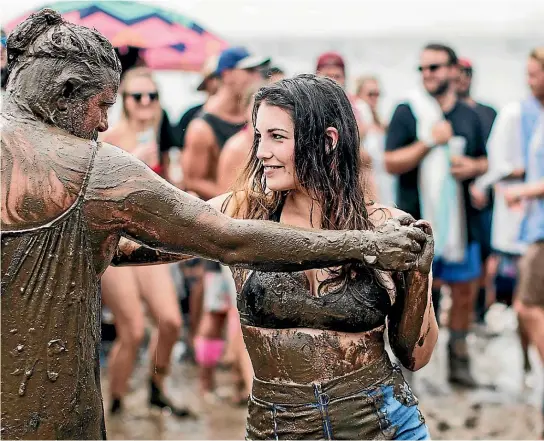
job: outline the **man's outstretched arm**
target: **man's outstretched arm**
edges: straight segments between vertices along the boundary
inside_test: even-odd
[[[388,230],[386,235],[371,231],[347,231],[311,230],[289,227],[274,222],[231,219],[213,208],[208,204],[179,190],[151,172],[147,166],[121,150],[104,144],[98,156],[87,198],[88,207],[109,226],[112,233],[121,234],[162,252],[195,255],[234,266],[242,266],[267,271],[290,271],[331,266],[354,261],[362,261],[379,268],[398,270],[411,269],[426,237],[419,229],[402,226]]]

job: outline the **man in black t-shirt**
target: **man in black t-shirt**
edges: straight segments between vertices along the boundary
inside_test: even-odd
[[[425,90],[438,104],[442,110],[444,119],[435,124],[428,139],[417,139],[418,123],[410,104],[404,103],[398,105],[391,120],[386,140],[385,166],[388,172],[398,175],[398,207],[418,219],[421,217],[420,201],[419,166],[431,149],[448,143],[453,136],[462,137],[466,140],[465,155],[451,157],[451,175],[462,185],[467,237],[464,261],[457,263],[446,262],[439,256],[434,260],[433,271],[436,280],[451,287],[452,303],[449,321],[450,332],[449,353],[449,382],[468,387],[475,387],[476,383],[471,374],[466,343],[466,338],[472,319],[478,279],[481,271],[480,248],[480,225],[479,212],[470,204],[469,185],[473,179],[486,171],[487,163],[483,133],[480,119],[474,110],[457,99],[453,81],[457,74],[457,56],[451,48],[440,44],[429,44],[422,50],[419,68]],[[433,294],[433,304],[438,308],[438,298],[436,290]],[[420,185],[431,185],[424,182]]]

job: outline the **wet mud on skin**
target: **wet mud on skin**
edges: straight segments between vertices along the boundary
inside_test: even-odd
[[[383,334],[384,326],[379,327],[375,330],[359,334],[340,333],[333,331],[303,330],[299,329],[279,330],[242,326],[245,341],[251,358],[254,362],[255,376],[260,379],[267,381],[279,381],[305,384],[314,381],[326,381],[353,372],[379,358],[384,350]],[[369,384],[375,383],[375,379],[369,379]]]
[[[495,391],[485,390],[466,392],[451,389],[446,382],[446,356],[447,332],[441,335],[431,362],[417,374],[415,381],[411,383],[413,391],[419,400],[421,412],[428,426],[433,439],[537,439],[540,420],[540,409],[542,381],[531,389],[523,389],[521,377],[522,360],[515,333],[510,331],[505,335],[493,340],[472,339],[470,349],[474,359],[475,374],[480,381],[496,383],[499,389]],[[106,416],[108,439],[244,439],[246,409],[233,407],[228,404],[206,405],[202,402],[198,389],[198,374],[195,366],[174,364],[172,375],[167,383],[169,393],[177,403],[186,404],[197,410],[201,417],[197,420],[180,420],[166,414],[150,413],[146,405],[148,365],[144,363],[136,371],[131,383],[135,387],[125,400],[127,411],[124,418]],[[231,381],[228,373],[219,370],[218,383],[220,387],[229,386]],[[106,376],[107,370],[102,369],[104,404],[108,407]],[[537,354],[533,352],[532,359],[537,375],[540,371]],[[513,348],[511,352],[506,352],[503,348]]]

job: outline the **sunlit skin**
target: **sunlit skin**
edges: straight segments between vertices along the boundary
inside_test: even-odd
[[[420,60],[420,65],[423,69],[421,74],[424,88],[433,96],[443,94],[447,89],[448,83],[453,79],[454,79],[458,71],[455,66],[449,66],[449,60],[448,55],[445,51],[425,50],[421,53]],[[437,70],[432,71],[429,67],[433,65],[439,66]]]

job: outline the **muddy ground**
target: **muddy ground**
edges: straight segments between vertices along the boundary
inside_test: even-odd
[[[470,349],[474,359],[474,371],[480,383],[492,386],[469,392],[452,389],[446,381],[446,353],[447,331],[442,331],[437,348],[429,365],[417,373],[410,382],[420,402],[433,439],[537,439],[540,429],[541,419],[539,406],[542,401],[542,367],[535,352],[530,352],[534,370],[528,380],[522,375],[522,359],[511,313],[502,311],[500,336],[493,338],[470,336]],[[125,410],[122,416],[107,417],[108,439],[243,439],[246,413],[244,408],[232,406],[226,402],[211,404],[204,403],[199,393],[196,368],[191,363],[175,363],[172,374],[168,381],[168,391],[176,403],[189,405],[200,417],[196,420],[179,420],[164,413],[148,410],[147,403],[148,386],[147,367],[144,362],[138,366],[132,381],[132,391],[125,401]],[[106,412],[108,407],[107,369],[103,369],[102,380]],[[222,370],[218,376],[218,383],[226,388],[230,385],[230,374]]]

